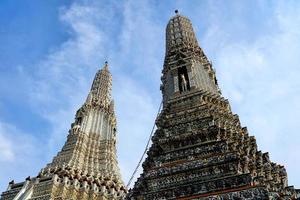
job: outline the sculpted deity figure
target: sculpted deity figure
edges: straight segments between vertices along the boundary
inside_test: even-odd
[[[74,125],[72,129],[73,129],[74,132],[76,132],[80,130],[81,126],[79,124],[75,124],[77,125]]]
[[[185,78],[184,74],[182,74],[180,75],[181,81],[181,85],[182,91],[187,91],[187,82]]]
[[[244,156],[244,173],[249,173],[250,172],[249,169],[249,165],[248,167],[249,163],[249,159],[248,156]]]

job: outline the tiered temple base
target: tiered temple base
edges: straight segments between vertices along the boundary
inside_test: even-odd
[[[143,164],[144,172],[136,183],[134,188],[128,196],[131,199],[241,199],[290,199],[297,199],[298,192],[291,187],[287,187],[287,176],[285,168],[270,161],[267,153],[263,153],[257,149],[256,141],[253,136],[249,136],[246,128],[241,127],[238,116],[232,113],[228,101],[219,96],[214,96],[201,91],[195,92],[187,91],[185,95],[176,97],[169,101],[156,121],[158,129],[152,139],[153,144],[148,152],[148,157]]]
[[[45,200],[54,199],[61,200],[65,199],[80,200],[112,200],[123,199],[126,189],[121,185],[112,177],[94,177],[84,174],[80,171],[74,170],[68,167],[63,168],[51,169],[46,173],[41,174],[37,177],[33,178],[28,177],[25,182],[20,183],[16,183],[11,182],[7,191],[2,193],[1,200],[25,199],[36,200]]]

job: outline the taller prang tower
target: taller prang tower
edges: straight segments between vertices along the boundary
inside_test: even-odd
[[[232,113],[229,102],[221,95],[213,67],[198,44],[192,25],[189,19],[181,15],[176,10],[176,15],[170,19],[166,29],[166,51],[164,63],[161,88],[163,97],[163,108],[156,121],[157,129],[152,138],[152,145],[147,153],[147,157],[143,164],[143,172],[128,195],[128,199],[137,200],[180,199],[184,200],[219,199],[298,199],[300,191],[288,186],[286,171],[284,167],[270,161],[268,153],[261,152],[258,148],[254,136],[249,135],[246,127],[241,126],[238,115]]]
[[[96,73],[91,89],[85,102],[81,108],[77,111],[74,124],[72,123],[67,140],[62,149],[45,168],[43,168],[37,176],[33,178],[28,177],[24,182],[18,183],[10,182],[7,191],[3,192],[1,196],[1,200],[48,200],[52,199],[61,200],[65,199],[80,200],[88,199],[91,200],[116,200],[123,199],[127,191],[122,180],[118,166],[116,151],[116,119],[114,111],[114,104],[111,97],[112,83],[112,77],[109,71],[107,61],[103,68]]]

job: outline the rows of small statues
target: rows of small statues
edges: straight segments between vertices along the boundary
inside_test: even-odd
[[[119,187],[115,183],[111,181],[101,182],[96,180],[92,181],[87,179],[71,179],[67,177],[64,177],[54,176],[55,183],[57,187],[60,190],[66,190],[62,187],[58,186],[63,185],[67,188],[71,190],[69,193],[73,193],[72,189],[76,191],[77,190],[78,191],[79,190],[84,192],[91,193],[91,192],[97,195],[105,195],[103,194],[110,195],[115,197],[119,197],[120,200],[121,198],[125,196],[126,192],[126,191],[123,186]],[[63,193],[61,191],[57,191],[57,195],[59,195]]]
[[[233,141],[232,145],[229,145],[233,148],[229,150],[238,150],[243,161],[242,164],[245,169],[243,170],[247,172],[251,169],[248,169],[249,163],[254,162],[254,165],[253,163],[251,168],[255,168],[257,164],[258,166],[262,164],[261,160],[255,164],[256,160],[257,148],[256,143],[254,137],[250,137],[246,134],[243,134],[242,131],[240,133],[236,133],[236,135],[230,135],[234,137],[232,138],[226,138],[229,140],[233,140]],[[285,170],[280,167],[275,167],[278,165],[273,164],[269,161],[268,156],[265,157],[268,157],[264,160],[264,164],[265,174],[268,180],[272,179],[271,176],[272,176],[270,172],[273,171],[278,177],[278,173],[281,176],[281,182],[285,182],[286,176]],[[196,140],[192,139],[191,138],[191,143]],[[252,171],[256,171],[254,170],[256,169],[252,169]],[[284,185],[284,187],[286,186],[288,185]],[[254,173],[255,176],[255,172],[252,173]],[[272,168],[273,165],[273,170]]]
[[[195,169],[216,165],[221,163],[233,161],[237,160],[237,158],[236,154],[232,153],[231,154],[212,156],[214,157],[208,157],[204,159],[187,161],[175,165],[165,166],[159,168],[155,168],[146,172],[152,174],[149,176],[163,176],[173,174],[181,171],[185,171]]]
[[[237,164],[235,163],[226,163],[215,166],[214,166],[206,168],[191,170],[179,173],[172,176],[162,177],[159,176],[154,179],[149,180],[147,185],[151,188],[162,188],[166,187],[175,186],[179,184],[186,184],[190,182],[191,180],[194,182],[200,182],[207,181],[212,179],[216,179],[223,176],[232,176],[237,174]],[[145,178],[150,178],[149,173],[145,175]]]
[[[97,177],[87,174],[79,169],[73,169],[65,164],[64,166],[60,167],[47,168],[46,170],[42,170],[37,177],[33,178],[28,177],[23,184],[32,184],[33,190],[32,199],[40,199],[44,198],[49,199],[49,195],[53,196],[53,197],[60,196],[64,199],[66,199],[68,195],[74,196],[73,200],[74,199],[82,199],[80,195],[87,194],[91,194],[96,198],[85,198],[88,199],[101,199],[100,197],[104,195],[108,195],[108,199],[122,199],[126,196],[127,191],[125,187],[122,183],[118,182],[118,180],[114,175],[110,174],[104,175],[106,176],[100,175]],[[14,183],[11,183],[11,187],[14,187]],[[20,192],[20,189],[17,191],[15,192]],[[7,194],[6,197],[10,197]],[[21,188],[23,187],[21,184]],[[44,195],[48,195],[47,197]],[[15,196],[16,194],[12,195]]]
[[[199,119],[191,122],[181,123],[171,127],[165,128],[162,130],[164,135],[166,138],[180,136],[183,134],[188,132],[193,133],[201,133],[201,131],[207,130],[210,125],[211,119],[203,118],[204,119]]]
[[[237,175],[239,176],[227,177],[221,180],[223,181],[217,180],[212,180],[207,182],[195,183],[187,185],[179,185],[176,187],[169,188],[166,190],[157,190],[152,192],[148,194],[144,194],[141,192],[140,194],[136,194],[133,196],[138,196],[140,195],[144,197],[144,199],[151,199],[156,200],[165,198],[166,199],[172,199],[182,197],[186,197],[199,194],[204,194],[210,192],[218,191],[230,186],[230,187],[234,188],[246,186],[251,184],[251,177],[248,175]],[[148,187],[146,186],[140,186],[143,187]]]
[[[95,183],[99,185],[107,185],[110,187],[114,187],[117,189],[123,190],[125,191],[126,190],[122,183],[120,182],[118,177],[114,174],[110,173],[88,174],[89,173],[78,168],[73,168],[68,165],[63,165],[61,166],[56,166],[43,169],[41,171],[37,177],[52,177],[55,173],[58,177],[62,178],[63,177],[67,177],[71,180],[76,179],[81,182],[85,181],[88,183]]]
[[[246,190],[237,191],[233,192],[229,192],[224,194],[213,195],[206,197],[193,198],[193,200],[231,200],[229,199],[252,200],[254,199],[259,200],[265,200],[269,199],[268,195],[266,190],[262,188],[250,188]]]
[[[219,141],[221,142],[218,142],[210,144],[206,144],[197,146],[198,147],[191,148],[169,152],[165,154],[160,155],[157,159],[162,161],[163,162],[171,162],[177,160],[183,159],[188,157],[189,156],[204,156],[213,153],[217,153],[226,152],[227,148],[227,146],[225,142],[223,141]]]
[[[210,125],[203,120],[208,119],[212,116],[215,116],[215,118],[220,120],[213,122],[220,127],[230,126],[230,128],[241,129],[239,120],[238,115],[234,115],[231,111],[228,101],[223,100],[218,97],[214,97],[208,98],[209,94],[200,93],[192,98],[196,100],[190,100],[192,104],[196,104],[200,107],[193,108],[196,105],[190,106],[193,109],[187,109],[189,108],[183,101],[183,106],[178,108],[174,107],[171,109],[164,109],[162,113],[156,123],[161,127],[174,127],[172,132],[176,133],[179,127],[176,127],[184,123],[191,124],[189,128],[197,131],[198,128],[202,129],[204,128],[208,128]],[[196,120],[200,121],[197,123],[192,123]],[[206,97],[202,97],[203,94]],[[168,111],[172,109],[172,112]],[[180,130],[179,133],[183,133]]]
[[[172,48],[171,47],[167,53],[166,51],[166,58],[165,56],[164,66],[169,66],[173,63],[179,59],[175,56],[179,53],[178,52],[185,54],[185,57],[189,57],[187,58],[193,57],[197,57],[200,61],[202,65],[204,65],[208,63],[211,65],[210,67],[212,68],[212,64],[204,53],[202,49],[199,47],[197,43],[185,43],[185,42],[180,45],[173,45]]]

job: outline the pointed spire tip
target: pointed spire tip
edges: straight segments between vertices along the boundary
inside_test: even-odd
[[[103,69],[109,70],[108,69],[108,61],[105,61]]]

